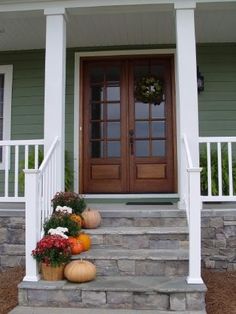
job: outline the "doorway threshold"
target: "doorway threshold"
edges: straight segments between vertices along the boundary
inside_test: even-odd
[[[89,194],[83,195],[83,196],[87,202],[92,203],[110,204],[115,203],[122,203],[128,205],[165,205],[177,203],[179,200],[179,195],[175,193],[169,193],[167,194]]]

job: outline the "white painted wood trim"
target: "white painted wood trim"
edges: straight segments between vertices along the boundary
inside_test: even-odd
[[[42,1],[30,0],[20,1],[22,0],[18,0],[12,1],[7,0],[1,1],[0,8],[0,12],[13,12],[22,11],[43,10],[49,8],[61,8],[59,9],[68,8],[86,8],[101,7],[134,6],[142,5],[147,7],[151,5],[169,5],[173,4],[178,3],[179,0],[128,0],[124,1],[120,0],[93,0],[89,1],[85,0],[76,0],[58,1],[46,0]],[[225,1],[219,0],[196,0],[196,3],[213,3],[228,2],[233,4],[236,0],[229,0]],[[187,2],[186,0],[182,2]]]
[[[168,199],[169,198],[178,198],[179,196],[179,195],[175,193],[173,194],[86,194],[82,196],[86,199],[105,199],[103,198],[110,199],[143,199],[164,198]]]
[[[4,87],[3,108],[3,140],[10,140],[11,136],[11,114],[12,96],[12,92],[13,72],[13,65],[4,65],[0,66],[0,74],[4,74]],[[4,158],[5,154],[4,153],[4,148],[3,151],[3,161],[0,165],[0,170],[4,170]]]
[[[79,159],[80,153],[79,149],[80,145],[80,139],[79,134],[82,130],[82,126],[79,125],[80,117],[80,110],[81,106],[80,101],[80,61],[82,57],[101,57],[112,56],[117,57],[121,56],[140,55],[173,55],[175,60],[176,49],[141,49],[139,50],[126,50],[104,51],[82,52],[75,52],[75,67],[74,72],[75,70],[74,85],[74,191],[80,191],[79,172]],[[132,194],[127,194],[128,196]]]

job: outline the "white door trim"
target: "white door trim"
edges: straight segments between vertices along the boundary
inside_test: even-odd
[[[151,49],[129,50],[103,51],[83,52],[75,52],[75,69],[74,74],[75,72],[74,81],[74,191],[79,191],[80,185],[79,179],[80,175],[79,170],[79,159],[80,149],[79,151],[80,143],[80,138],[79,134],[82,130],[82,126],[79,125],[80,121],[80,112],[79,108],[81,107],[80,100],[80,61],[82,57],[98,57],[115,56],[113,57],[136,55],[168,55],[172,54],[176,59],[176,51],[175,47],[170,49]],[[107,195],[103,194],[103,197]],[[111,194],[108,195],[111,196]],[[129,194],[126,195],[129,196]]]

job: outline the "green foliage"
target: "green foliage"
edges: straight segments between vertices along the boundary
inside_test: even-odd
[[[59,192],[58,191],[52,200],[53,208],[55,210],[57,206],[66,206],[72,208],[72,212],[75,214],[81,214],[84,210],[86,207],[86,203],[84,199],[78,194],[74,192]]]
[[[70,191],[72,187],[73,183],[73,173],[70,162],[69,155],[68,151],[65,151],[65,191]],[[25,164],[24,160],[22,160],[19,165],[19,188],[22,193],[24,191],[24,187],[25,177],[23,169],[25,168]],[[28,161],[28,165],[29,169],[34,169],[35,165],[35,155],[34,150],[29,151]],[[38,167],[40,167],[40,166],[43,161],[44,156],[43,152],[40,148],[39,150],[38,157]]]
[[[65,234],[69,236],[76,236],[78,235],[81,228],[80,227],[78,223],[71,219],[71,214],[60,212],[54,212],[49,219],[46,220],[44,224],[44,231],[45,235],[47,235],[49,230],[52,229],[57,229],[55,228],[60,227],[67,228],[68,230],[67,234],[66,232]]]
[[[215,149],[211,151],[211,174],[212,186],[211,184],[212,192],[212,196],[217,195],[219,194],[218,189],[218,163],[217,150]],[[222,152],[222,191],[223,195],[228,195],[229,193],[229,180],[228,159],[228,155],[227,151],[223,147]],[[201,191],[202,195],[207,195],[208,193],[207,169],[207,153],[206,149],[201,152],[200,157],[200,166],[202,167],[201,178]],[[234,161],[232,162],[233,174],[233,179],[234,193],[236,190],[236,162]]]

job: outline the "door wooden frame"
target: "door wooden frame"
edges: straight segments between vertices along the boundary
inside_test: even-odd
[[[83,134],[82,123],[83,123],[82,119],[83,107],[82,102],[83,98],[81,92],[83,84],[82,76],[83,70],[83,64],[81,61],[85,59],[89,60],[126,58],[149,58],[156,57],[171,58],[172,78],[172,100],[173,104],[172,108],[173,112],[173,148],[175,153],[173,154],[175,171],[174,178],[174,187],[173,196],[177,191],[177,142],[176,115],[176,107],[175,86],[176,82],[175,71],[175,57],[176,49],[149,49],[147,50],[141,49],[139,50],[103,51],[75,53],[75,83],[74,87],[75,91],[74,104],[74,173],[75,171],[74,180],[74,188],[81,193],[82,191],[81,185],[82,179],[83,159],[81,158],[83,154],[83,147],[82,142]],[[157,195],[158,193],[148,194],[145,196],[149,197]],[[107,195],[105,194],[100,194],[99,197]],[[119,195],[116,196],[119,198]]]

